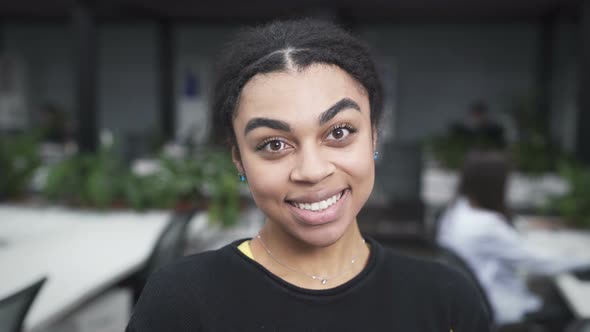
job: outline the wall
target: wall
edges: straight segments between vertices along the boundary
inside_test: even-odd
[[[489,103],[491,111],[498,115],[509,108],[512,97],[532,92],[538,39],[538,26],[531,24],[390,24],[359,26],[358,33],[373,46],[380,58],[392,59],[395,114],[393,121],[395,137],[402,140],[417,140],[445,131],[450,122],[460,120],[474,99],[483,99]],[[99,31],[99,69],[100,127],[112,129],[120,138],[156,130],[159,125],[158,111],[159,103],[157,66],[157,25],[144,21],[124,24],[102,24]],[[74,63],[69,26],[53,24],[28,24],[6,23],[2,31],[5,51],[20,53],[27,63],[32,109],[44,101],[55,101],[71,112],[75,105]],[[178,100],[182,91],[182,74],[187,66],[195,61],[202,70],[203,96],[207,97],[210,78],[210,69],[217,51],[233,32],[235,27],[180,24],[173,28],[175,51],[175,89]],[[570,139],[561,133],[571,133],[571,127],[575,121],[575,103],[572,97],[575,92],[575,58],[576,40],[570,31],[576,27],[569,25],[560,25],[556,31],[554,88],[552,129],[564,144],[571,145]]]
[[[156,25],[147,23],[137,23],[135,24],[117,24],[101,25],[99,32],[99,77],[98,92],[100,123],[100,128],[112,130],[117,137],[124,141],[131,136],[140,136],[159,131],[159,102],[160,98],[158,89]]]
[[[175,95],[177,114],[176,122],[177,134],[177,139],[181,141],[191,140],[195,142],[204,142],[210,137],[211,125],[211,119],[209,115],[210,99],[213,77],[213,68],[215,64],[215,60],[224,43],[230,38],[235,31],[236,27],[219,25],[211,26],[178,25],[174,28],[175,44],[174,52],[175,56]],[[196,76],[198,83],[198,95],[190,97],[185,94],[185,80],[189,72]]]
[[[123,141],[128,134],[142,131],[157,129],[158,92],[156,82],[156,60],[155,26],[151,24],[140,23],[136,24],[117,24],[101,25],[99,29],[98,80],[98,92],[99,128],[112,130],[119,140]],[[31,24],[9,23],[4,25],[3,34],[3,46],[6,53],[15,54],[22,58],[27,70],[29,105],[30,112],[35,113],[43,103],[54,103],[75,118],[76,108],[75,73],[76,69],[72,30],[68,24]]]
[[[575,150],[576,124],[578,81],[578,59],[577,48],[579,35],[577,26],[573,24],[564,23],[560,23],[556,25],[554,36],[554,65],[553,80],[551,86],[552,97],[551,104],[552,113],[551,122],[551,129],[559,143],[568,151],[572,152]]]
[[[4,23],[2,31],[3,51],[9,54],[13,54],[21,58],[25,67],[26,75],[28,103],[31,118],[43,103],[54,103],[67,112],[72,112],[74,108],[74,74],[73,49],[71,44],[72,34],[68,26],[55,24],[26,24]]]
[[[397,91],[396,138],[403,140],[414,140],[445,131],[450,122],[459,120],[466,112],[470,103],[476,99],[482,99],[488,103],[492,112],[499,116],[505,110],[509,108],[512,96],[529,93],[534,85],[533,81],[536,34],[535,26],[529,25],[463,25],[442,24],[438,25],[396,25],[369,27],[362,29],[362,36],[372,44],[376,53],[393,57],[396,61],[397,73]]]

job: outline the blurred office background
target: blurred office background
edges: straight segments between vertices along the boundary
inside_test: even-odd
[[[155,269],[181,255],[216,248],[232,240],[253,235],[262,223],[262,215],[255,209],[211,123],[209,98],[216,55],[229,37],[241,27],[280,18],[313,17],[335,21],[367,41],[373,52],[385,87],[385,116],[382,124],[375,192],[358,218],[365,233],[406,254],[430,257],[437,255],[433,239],[438,217],[454,198],[463,157],[473,148],[503,149],[511,158],[515,168],[508,187],[508,206],[515,213],[518,228],[533,241],[556,243],[556,250],[590,251],[590,54],[590,1],[578,0],[465,1],[265,1],[245,2],[222,0],[213,2],[145,0],[71,1],[20,0],[0,3],[0,282],[0,303],[17,303],[16,295],[31,297],[21,305],[23,331],[120,331],[147,276]],[[587,302],[561,295],[574,312],[572,321],[590,317]],[[473,116],[494,128],[482,135],[470,133]],[[588,277],[574,277],[571,282],[588,292]],[[519,330],[533,331],[530,324]]]

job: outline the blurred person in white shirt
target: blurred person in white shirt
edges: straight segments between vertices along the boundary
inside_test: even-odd
[[[475,273],[492,306],[494,319],[499,325],[522,321],[525,314],[543,311],[548,307],[557,305],[553,303],[544,303],[542,298],[527,288],[527,276],[536,275],[549,275],[581,267],[590,267],[590,262],[586,259],[558,256],[527,243],[522,235],[513,227],[510,214],[506,205],[506,191],[510,168],[509,161],[503,153],[494,151],[474,151],[468,155],[464,163],[456,199],[444,213],[439,223],[436,241],[442,246],[451,250],[463,258]],[[553,313],[561,311],[567,313],[567,308],[551,308]]]

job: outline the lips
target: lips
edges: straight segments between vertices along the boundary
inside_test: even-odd
[[[308,202],[286,201],[291,205],[298,208],[310,211],[319,212],[324,210],[328,208],[338,202],[343,195],[344,194],[344,190],[326,199],[316,201]]]
[[[330,193],[327,195],[316,195],[301,197],[297,199],[287,201],[289,209],[296,219],[301,223],[312,226],[317,226],[329,223],[340,218],[346,209],[350,189],[347,188],[337,193]]]

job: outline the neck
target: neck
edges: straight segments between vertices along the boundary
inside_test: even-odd
[[[348,228],[342,237],[333,243],[327,245],[315,243],[311,240],[305,241],[284,231],[273,223],[267,222],[259,234],[262,239],[254,238],[251,245],[255,259],[273,273],[285,280],[304,288],[319,289],[334,287],[349,280],[362,270],[369,256],[369,251],[359,231],[355,220]],[[325,284],[321,284],[320,280],[314,280],[309,276],[316,276],[329,279]]]

